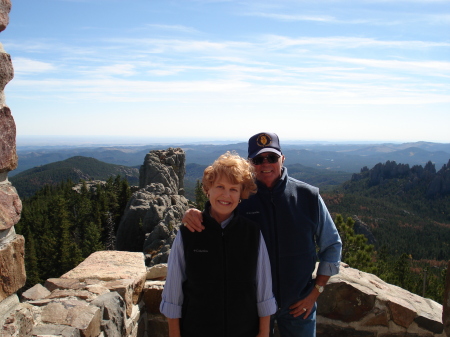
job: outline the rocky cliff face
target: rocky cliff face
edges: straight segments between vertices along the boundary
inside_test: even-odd
[[[116,246],[118,250],[145,252],[147,265],[166,262],[170,248],[182,217],[188,206],[188,200],[184,197],[183,182],[185,171],[185,152],[179,148],[170,148],[166,150],[154,150],[147,154],[140,169],[140,189],[133,194],[127,206],[118,229]]]

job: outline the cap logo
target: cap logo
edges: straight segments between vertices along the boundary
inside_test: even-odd
[[[270,145],[272,141],[271,137],[269,135],[265,134],[260,134],[262,135],[259,135],[256,141],[257,145],[261,147],[266,147]]]

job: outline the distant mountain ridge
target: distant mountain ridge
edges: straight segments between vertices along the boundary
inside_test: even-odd
[[[360,173],[353,174],[351,180],[347,181],[332,193],[326,193],[322,195],[331,213],[350,216],[359,221],[376,239],[375,246],[378,251],[384,246],[390,254],[395,255],[399,252],[404,252],[411,255],[413,259],[448,260],[450,256],[450,160],[438,170],[430,161],[425,166],[417,165],[411,166],[393,161],[377,164],[370,169],[366,167],[362,168]]]
[[[282,148],[286,158],[286,165],[299,164],[309,167],[356,173],[364,166],[372,167],[379,162],[394,161],[412,165],[424,165],[431,159],[439,169],[450,159],[450,144],[423,142],[398,144],[387,143],[375,144],[344,144],[322,143],[315,144],[307,143],[282,143]],[[163,145],[157,144],[142,146],[81,147],[22,147],[18,146],[17,151],[19,158],[19,167],[8,175],[13,176],[27,169],[57,161],[61,161],[74,156],[92,157],[107,163],[129,166],[136,166],[141,165],[144,157],[151,150],[157,150],[172,147],[181,147],[186,153],[186,164],[210,165],[221,153],[234,150],[242,156],[247,157],[247,142],[231,144],[167,144]]]
[[[76,156],[67,159],[36,167],[29,169],[9,178],[16,188],[21,197],[28,197],[32,195],[43,186],[49,184],[54,185],[69,179],[76,183],[81,179],[86,180],[106,180],[110,177],[119,175],[124,178],[132,185],[137,185],[139,180],[139,170],[136,168],[106,163],[93,158],[80,156]]]

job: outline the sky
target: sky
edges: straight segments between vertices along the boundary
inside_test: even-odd
[[[4,50],[11,55],[15,73],[14,79],[5,87],[6,101],[16,122],[18,143],[26,137],[75,137],[121,139],[143,138],[166,140],[246,140],[257,132],[275,132],[284,140],[325,141],[392,141],[396,142],[425,141],[450,143],[450,0],[359,0],[355,1],[333,0],[262,0],[13,0],[9,26],[0,35]]]

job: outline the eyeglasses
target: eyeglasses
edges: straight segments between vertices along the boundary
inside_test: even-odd
[[[258,156],[251,159],[251,162],[255,165],[260,165],[264,162],[265,158],[269,164],[270,163],[272,164],[278,162],[280,156],[279,156],[275,154],[271,154],[265,157],[263,156]]]

